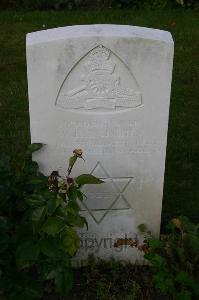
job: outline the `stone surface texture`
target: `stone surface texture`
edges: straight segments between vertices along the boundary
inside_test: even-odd
[[[88,219],[89,229],[80,230],[81,240],[81,247],[76,257],[76,261],[82,263],[90,253],[106,259],[112,256],[116,258],[133,261],[142,259],[139,252],[128,246],[114,248],[115,239],[135,238],[138,234],[137,227],[140,223],[145,223],[155,235],[159,234],[161,215],[168,123],[173,57],[173,41],[170,32],[153,29],[122,25],[84,25],[82,26],[71,26],[30,33],[27,36],[27,66],[31,137],[31,142],[41,142],[46,144],[43,149],[34,154],[34,159],[39,163],[41,171],[48,175],[53,170],[57,170],[62,174],[66,173],[67,159],[75,148],[83,149],[86,162],[80,159],[74,169],[73,176],[77,176],[81,173],[90,173],[103,179],[105,183],[99,186],[85,186],[83,190],[88,198],[81,206],[82,214]]]

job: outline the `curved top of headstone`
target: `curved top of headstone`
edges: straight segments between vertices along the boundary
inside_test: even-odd
[[[144,27],[133,26],[127,25],[120,25],[98,24],[94,25],[78,25],[62,27],[29,33],[27,35],[27,46],[30,46],[36,44],[44,43],[55,40],[54,41],[67,38],[72,38],[85,37],[101,36],[114,37],[112,36],[121,37],[130,37],[147,39],[151,40],[155,40],[170,43],[174,43],[170,32],[157,29],[153,29]]]

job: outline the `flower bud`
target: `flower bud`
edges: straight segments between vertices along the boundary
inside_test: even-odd
[[[69,185],[74,183],[74,179],[70,177],[67,177],[67,182]]]
[[[76,156],[81,158],[83,153],[82,149],[74,149],[73,152],[75,156],[76,154]]]
[[[180,219],[176,218],[174,218],[170,221],[179,229],[181,228],[181,223]]]

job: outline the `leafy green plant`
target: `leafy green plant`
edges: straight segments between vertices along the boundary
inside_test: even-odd
[[[29,10],[36,10],[55,9],[57,10],[62,9],[72,9],[77,8],[83,5],[84,5],[85,1],[83,0],[3,0],[3,1],[0,5],[1,6],[4,8],[10,7],[13,8]]]
[[[167,6],[172,7],[181,7],[186,8],[199,9],[198,0],[141,0],[143,1],[137,0],[99,0],[95,1],[89,0],[1,0],[0,5],[1,8],[10,8],[30,10],[42,10],[51,9],[56,10],[65,9],[72,10],[70,9],[93,8],[97,9],[106,8],[135,8],[139,8],[144,9],[145,7],[154,8],[163,8]]]
[[[0,255],[0,292],[8,296],[8,299],[38,299],[41,297],[43,284],[46,281],[54,284],[55,290],[60,294],[65,295],[70,291],[73,285],[73,274],[71,266],[71,259],[76,253],[79,247],[80,241],[75,228],[87,226],[85,218],[80,215],[78,201],[83,201],[85,197],[80,188],[85,184],[99,184],[103,182],[90,174],[83,174],[75,178],[71,178],[71,172],[78,158],[82,158],[82,151],[79,149],[74,150],[73,155],[69,160],[69,166],[66,176],[60,176],[57,171],[53,171],[49,177],[47,177],[40,173],[37,163],[31,160],[32,152],[39,150],[43,144],[32,144],[29,147],[24,160],[19,171],[14,171],[10,166],[8,157],[1,155],[0,164],[0,232],[1,236]]]
[[[149,261],[155,269],[155,273],[153,279],[156,288],[160,289],[164,293],[171,296],[173,299],[180,300],[199,299],[199,224],[197,225],[191,222],[186,217],[182,216],[171,220],[167,227],[168,234],[162,235],[160,239],[155,238],[147,229],[143,224],[138,227],[144,236],[144,244],[137,246],[139,250],[144,252],[145,259]]]
[[[199,4],[198,0],[175,0],[177,5],[178,5],[182,7],[188,8],[192,8],[196,10],[198,10],[199,8]]]

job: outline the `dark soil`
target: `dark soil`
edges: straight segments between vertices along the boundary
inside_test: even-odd
[[[123,265],[112,260],[107,262],[103,261],[96,263],[91,260],[88,267],[83,267],[75,271],[75,282],[73,291],[69,297],[61,298],[57,295],[46,295],[45,300],[65,299],[70,300],[122,300],[169,300],[168,296],[162,294],[154,288],[152,281],[153,269],[148,266],[141,266],[129,264]]]

